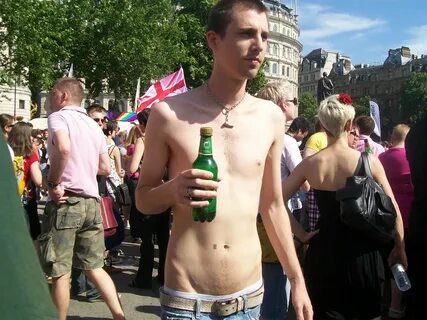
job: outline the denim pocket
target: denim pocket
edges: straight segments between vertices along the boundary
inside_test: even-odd
[[[186,311],[162,306],[162,310],[161,319],[164,320],[192,320],[196,318],[193,316],[193,312],[189,311]]]
[[[81,220],[82,216],[82,209],[80,203],[80,199],[71,197],[68,198],[66,203],[60,205],[57,210],[56,218],[56,222],[55,226],[57,230],[72,229],[76,229],[80,227]]]

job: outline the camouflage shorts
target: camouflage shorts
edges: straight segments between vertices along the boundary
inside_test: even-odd
[[[47,275],[54,277],[58,277],[70,272],[72,267],[84,270],[90,270],[100,268],[104,265],[104,234],[100,212],[100,207],[99,200],[93,198],[69,197],[66,203],[62,204],[57,204],[51,201],[46,204],[42,225],[42,233],[38,238],[40,243],[41,251],[41,260],[43,268]]]

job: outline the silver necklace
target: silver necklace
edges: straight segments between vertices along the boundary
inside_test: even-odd
[[[228,128],[232,128],[235,126],[234,125],[228,122],[229,117],[229,113],[240,104],[241,104],[244,99],[246,96],[246,90],[240,101],[230,107],[228,107],[225,105],[219,102],[213,94],[209,86],[208,82],[206,82],[206,84],[207,90],[211,98],[216,104],[222,108],[221,112],[225,117],[225,121],[222,126],[223,127]]]

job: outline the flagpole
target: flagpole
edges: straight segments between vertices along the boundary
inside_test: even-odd
[[[73,63],[72,63],[69,69],[68,73],[68,77],[73,77]]]
[[[135,112],[136,111],[138,106],[137,105],[138,100],[140,96],[140,78],[138,78],[137,84],[135,97],[134,102],[133,108]]]

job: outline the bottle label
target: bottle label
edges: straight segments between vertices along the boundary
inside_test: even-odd
[[[207,155],[211,155],[212,153],[212,141],[210,137],[204,137],[199,149],[199,154]]]

